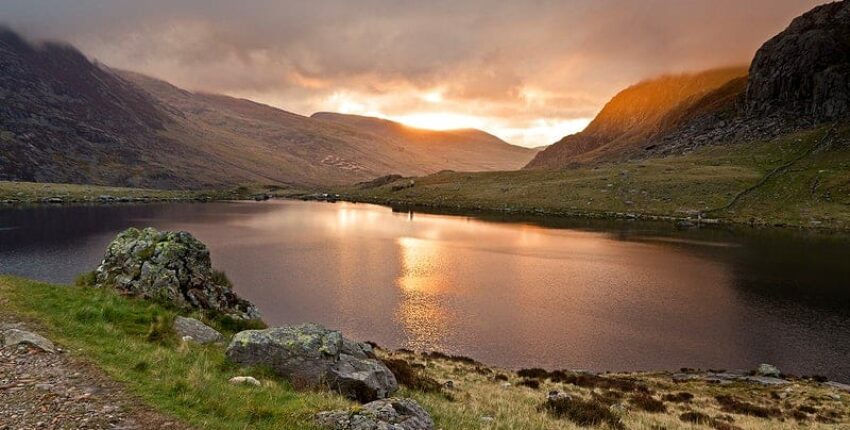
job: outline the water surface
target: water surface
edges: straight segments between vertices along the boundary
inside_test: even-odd
[[[69,282],[78,273],[96,266],[113,235],[130,226],[188,230],[210,246],[214,265],[226,271],[240,294],[258,304],[269,324],[286,324],[313,321],[341,330],[355,338],[372,340],[387,347],[433,350],[466,355],[497,366],[616,370],[702,368],[751,368],[764,361],[796,374],[820,374],[844,381],[850,381],[850,239],[789,231],[707,230],[681,232],[666,224],[577,222],[561,220],[480,218],[400,212],[376,205],[274,201],[259,203],[188,203],[114,206],[52,207],[0,210],[0,272],[57,282]]]

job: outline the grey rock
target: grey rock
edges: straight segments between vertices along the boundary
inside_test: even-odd
[[[315,324],[273,328],[264,330],[250,330],[237,333],[229,344],[226,354],[230,361],[243,365],[267,365],[279,375],[290,379],[297,385],[326,386],[350,398],[363,402],[367,402],[387,397],[397,390],[398,386],[396,379],[388,368],[376,359],[369,345],[344,338],[338,331],[330,330]]]
[[[160,232],[152,228],[141,230],[131,228],[119,234],[109,245],[105,257],[96,271],[97,287],[114,288],[123,293],[132,296],[166,301],[185,309],[198,309],[218,312],[242,319],[259,319],[259,310],[251,303],[237,296],[228,286],[217,283],[213,275],[209,252],[205,245],[187,232]]]
[[[779,112],[786,115],[811,117],[818,121],[833,120],[850,114],[850,2],[835,2],[817,7],[792,21],[789,27],[763,45],[758,51],[751,66],[749,82],[746,96],[747,112],[752,116]]]
[[[190,337],[192,341],[202,344],[214,343],[224,340],[224,336],[219,332],[196,319],[178,316],[174,320],[174,328],[176,332],[181,338]]]
[[[836,389],[850,393],[850,385],[832,381],[829,381],[824,384],[826,385]]]
[[[49,353],[56,353],[56,346],[49,340],[37,334],[18,329],[9,329],[4,331],[0,334],[0,338],[2,338],[2,345],[5,346],[28,345]]]
[[[759,365],[755,371],[755,375],[768,377],[779,378],[781,375],[781,371],[776,367],[772,365],[763,363]]]
[[[254,386],[258,387],[261,386],[260,381],[253,377],[249,376],[237,376],[229,379],[229,383],[237,385],[241,384]]]
[[[764,385],[772,386],[783,385],[789,384],[790,382],[786,380],[780,378],[765,376],[760,376],[749,376],[740,378],[740,380],[748,382],[752,382]]]
[[[356,411],[348,411],[342,410],[317,413],[316,422],[319,427],[334,430],[433,430],[435,425],[430,415],[414,399],[400,398],[391,398],[376,401],[366,404]]]

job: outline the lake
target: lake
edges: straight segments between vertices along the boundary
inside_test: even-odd
[[[385,347],[433,350],[469,356],[492,365],[514,368],[533,367],[603,370],[671,370],[683,367],[748,369],[766,361],[793,375],[819,375],[850,382],[850,240],[845,236],[794,231],[721,228],[679,231],[670,225],[635,222],[597,222],[539,218],[511,219],[413,213],[367,204],[269,201],[0,209],[0,272],[55,282],[69,283],[76,274],[95,268],[111,238],[129,226],[190,231],[210,247],[214,266],[226,271],[240,294],[258,305],[268,323],[278,325],[312,321],[335,328],[356,339],[371,340]]]

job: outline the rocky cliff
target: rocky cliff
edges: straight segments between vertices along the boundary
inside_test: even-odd
[[[752,116],[761,116],[779,113],[788,116],[805,116],[816,122],[830,121],[850,115],[850,3],[842,1],[820,6],[793,20],[788,28],[765,43],[757,52],[750,68],[746,113]]]

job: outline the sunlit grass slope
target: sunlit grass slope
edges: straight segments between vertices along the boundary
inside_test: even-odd
[[[704,217],[734,222],[850,228],[850,131],[847,127],[837,128],[825,139],[825,134],[830,130],[829,126],[765,142],[706,147],[687,154],[560,170],[474,173],[446,172],[414,179],[404,179],[378,187],[349,187],[339,191],[346,199],[403,205],[418,205],[452,209],[478,209],[559,215],[622,216],[630,214],[696,218],[699,212]]]

